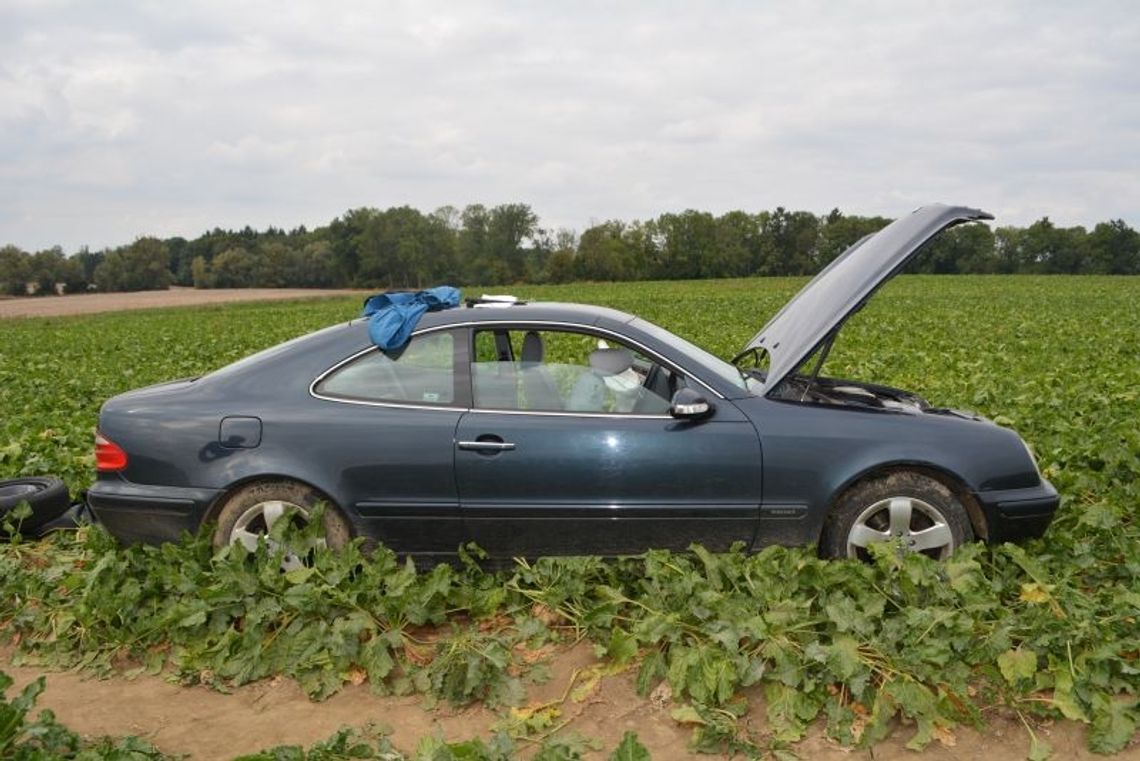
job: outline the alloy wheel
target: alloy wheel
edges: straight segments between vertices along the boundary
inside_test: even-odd
[[[279,550],[279,543],[268,536],[274,525],[283,519],[307,523],[309,512],[301,506],[284,500],[267,500],[253,505],[243,512],[236,520],[230,533],[229,544],[242,544],[250,552],[256,551],[260,543],[264,542],[269,548],[271,552]],[[286,551],[282,559],[281,569],[286,572],[306,566],[303,558],[292,551]],[[318,539],[312,544],[316,546],[325,546],[324,539]]]
[[[918,498],[906,496],[893,496],[878,501],[865,508],[856,518],[847,536],[847,555],[852,558],[865,557],[867,546],[897,538],[905,551],[922,553],[939,560],[947,559],[955,548],[954,535],[945,517],[932,505]]]

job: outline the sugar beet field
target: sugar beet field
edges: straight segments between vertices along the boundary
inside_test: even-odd
[[[1066,755],[1056,738],[1079,733],[1083,751],[1135,754],[1140,695],[1140,278],[906,276],[891,283],[844,329],[823,373],[912,389],[937,405],[971,409],[1021,432],[1066,502],[1045,538],[1022,546],[968,546],[945,564],[884,552],[872,564],[818,561],[812,549],[772,548],[754,556],[657,553],[611,562],[585,558],[548,559],[490,573],[471,562],[418,572],[385,551],[321,553],[311,567],[282,574],[270,558],[226,551],[215,556],[200,538],[161,548],[120,548],[95,527],[0,547],[0,667],[50,673],[73,668],[104,677],[153,673],[192,689],[231,690],[283,676],[316,702],[349,690],[417,696],[415,711],[477,711],[481,721],[464,736],[410,738],[397,727],[357,726],[308,750],[276,748],[261,758],[673,758],[697,751],[749,757],[819,755],[809,748],[887,744],[944,751],[968,733],[984,738],[995,724],[1016,728],[1016,739],[1002,757]],[[209,371],[261,348],[357,314],[356,298],[0,321],[0,478],[49,473],[63,477],[77,495],[91,481],[93,427],[101,401],[128,388]],[[804,281],[800,279],[513,287],[519,297],[603,303],[644,316],[727,358],[734,354]],[[71,757],[83,746],[91,758],[156,758],[185,749],[131,738],[92,740],[35,717],[10,686],[0,706],[0,758]],[[609,680],[624,680],[643,697],[639,717],[658,711],[672,729],[631,735],[579,719]],[[566,669],[567,651],[585,656]]]

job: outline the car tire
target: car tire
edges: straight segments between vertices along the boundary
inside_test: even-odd
[[[32,514],[19,523],[19,532],[26,535],[36,535],[43,526],[61,516],[70,506],[69,492],[62,480],[52,477],[25,477],[13,479],[0,480],[0,523],[8,513],[19,505],[26,502],[32,508]]]
[[[866,548],[870,543],[895,538],[901,540],[904,549],[925,554],[937,560],[945,560],[960,546],[975,539],[967,511],[960,501],[946,485],[926,475],[910,471],[899,471],[860,482],[841,496],[828,517],[820,542],[820,553],[828,557],[870,559]]]
[[[324,545],[339,550],[350,541],[352,533],[350,524],[337,507],[313,488],[300,483],[289,481],[266,481],[246,485],[228,497],[217,512],[217,524],[213,538],[214,547],[219,549],[230,544],[241,543],[252,550],[281,515],[292,514],[305,520],[319,504],[324,504]],[[287,558],[282,567],[304,564],[297,558]]]

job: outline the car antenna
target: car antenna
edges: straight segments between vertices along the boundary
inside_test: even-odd
[[[838,335],[838,329],[834,329],[828,335],[820,350],[820,354],[810,378],[801,396],[800,402],[804,402],[808,394],[817,381],[821,370],[824,363]]]

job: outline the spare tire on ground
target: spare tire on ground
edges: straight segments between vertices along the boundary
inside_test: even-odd
[[[14,479],[0,480],[0,535],[4,534],[3,526],[9,513],[22,503],[28,503],[33,513],[18,523],[17,529],[24,536],[37,536],[42,527],[61,516],[70,506],[69,492],[62,480],[52,477],[24,477]]]

